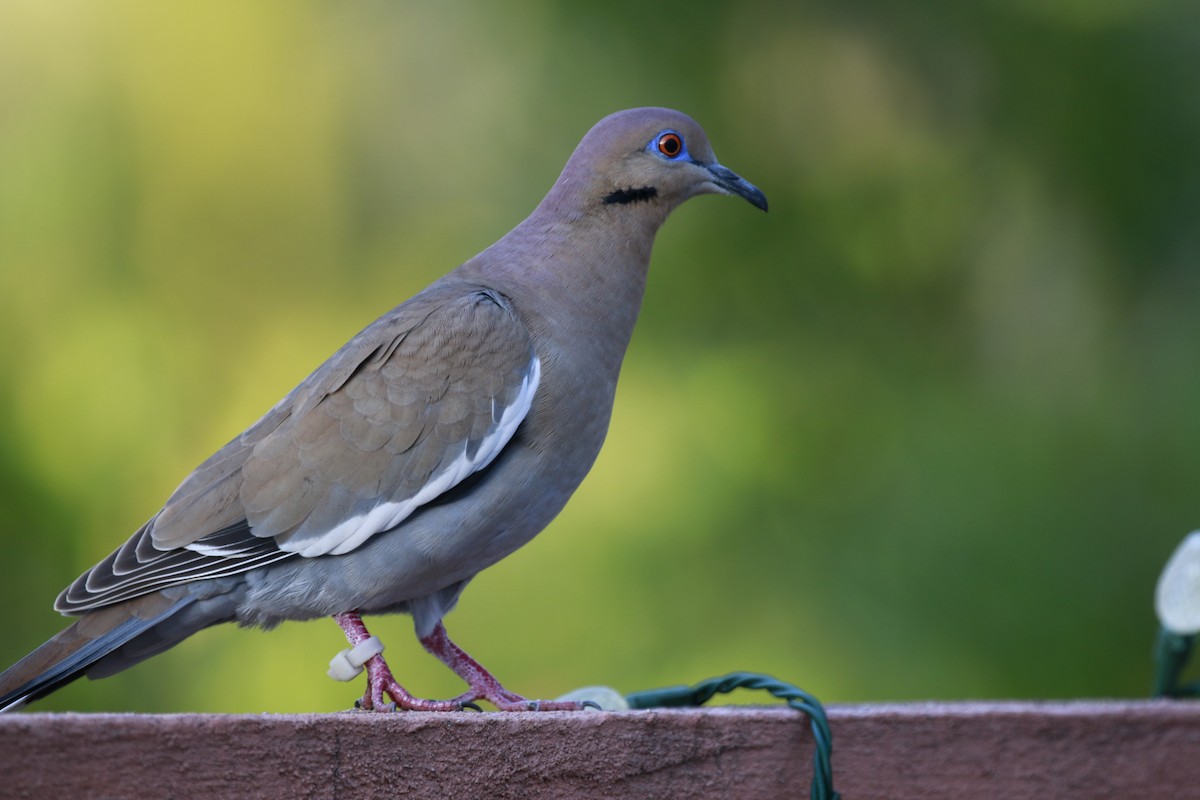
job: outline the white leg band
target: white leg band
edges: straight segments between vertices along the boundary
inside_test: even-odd
[[[352,649],[343,650],[331,659],[327,673],[331,678],[341,681],[351,681],[363,671],[363,666],[368,660],[384,651],[384,646],[381,640],[375,636],[370,636]]]

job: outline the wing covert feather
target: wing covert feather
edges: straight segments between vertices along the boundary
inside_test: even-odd
[[[344,553],[391,527],[474,472],[486,467],[510,440],[531,407],[541,370],[528,332],[504,297],[487,288],[444,282],[416,296],[361,332],[252,426],[204,462],[182,482],[161,511],[120,548],[65,590],[59,599],[59,610],[76,613],[171,585],[246,571],[284,558]]]

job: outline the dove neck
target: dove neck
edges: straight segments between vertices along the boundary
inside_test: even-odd
[[[464,270],[512,297],[532,328],[552,341],[572,341],[580,352],[593,351],[596,356],[620,365],[640,309],[657,221],[646,214],[611,214],[602,209],[597,213],[570,215],[557,213],[543,204],[512,232],[465,265]]]

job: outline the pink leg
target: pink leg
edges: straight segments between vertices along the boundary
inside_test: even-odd
[[[459,647],[449,637],[443,625],[440,621],[431,633],[420,640],[425,649],[445,664],[469,685],[471,689],[451,702],[466,703],[481,699],[486,700],[501,711],[553,711],[558,710],[573,711],[582,709],[581,703],[565,701],[549,701],[529,700],[506,689],[485,668]]]
[[[426,711],[453,711],[463,709],[462,703],[455,701],[434,701],[414,697],[395,680],[381,653],[369,659],[365,665],[368,677],[368,685],[360,704],[362,709],[382,711],[388,710],[383,695],[388,694],[398,709]],[[334,615],[334,620],[341,627],[352,647],[356,646],[367,639],[370,635],[358,612],[350,612]]]
[[[487,701],[503,711],[531,711],[580,710],[582,705],[575,702],[529,700],[506,689],[481,665],[450,640],[440,621],[430,635],[420,640],[425,649],[444,663],[470,686],[468,691],[450,700],[428,700],[414,697],[396,681],[381,654],[370,658],[365,665],[368,677],[368,686],[361,701],[361,707],[367,710],[388,710],[383,696],[388,695],[399,709],[422,711],[456,711],[480,698]],[[345,634],[352,647],[366,640],[370,635],[358,612],[347,612],[333,617]]]

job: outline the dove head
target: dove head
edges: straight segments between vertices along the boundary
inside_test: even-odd
[[[765,211],[768,202],[760,190],[718,162],[702,128],[686,114],[666,108],[636,108],[615,113],[599,121],[582,139],[544,203],[557,208],[568,208],[583,214],[624,214],[632,212],[659,223],[678,205],[693,196],[710,193],[736,195]]]

